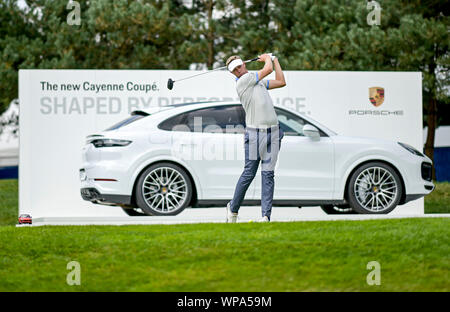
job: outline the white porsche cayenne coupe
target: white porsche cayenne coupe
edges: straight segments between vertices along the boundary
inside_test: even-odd
[[[225,206],[232,198],[236,184],[244,168],[244,145],[245,113],[241,105],[235,102],[205,102],[174,105],[156,108],[152,111],[135,111],[129,117],[106,130],[88,136],[82,152],[83,165],[80,170],[81,194],[83,199],[97,204],[119,206],[130,215],[177,215],[187,207],[204,207]],[[387,214],[396,207],[429,194],[435,188],[431,178],[432,160],[407,144],[379,139],[344,136],[338,134],[308,117],[283,107],[275,106],[281,129],[285,131],[275,172],[274,206],[319,206],[329,214],[359,213],[372,214]],[[258,171],[244,198],[243,206],[260,206],[261,186],[261,175]]]

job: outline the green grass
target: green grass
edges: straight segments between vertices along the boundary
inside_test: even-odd
[[[0,250],[0,291],[449,291],[450,244],[449,239],[450,220],[446,218],[352,221],[298,222],[264,224],[258,223],[135,226],[53,226],[29,228],[0,227],[0,239],[2,246]],[[369,261],[378,261],[381,266],[381,286],[369,286],[366,282],[367,271],[366,266]],[[66,285],[67,263],[74,260],[81,264],[81,286]]]
[[[450,213],[450,182],[441,182],[439,183],[435,183],[436,187],[434,191],[425,197],[425,213]]]
[[[17,224],[18,212],[18,179],[12,179],[10,180],[0,180],[0,225],[12,225]]]
[[[446,218],[417,218],[384,220],[269,223],[205,224],[137,226],[54,226],[19,228],[11,225],[17,223],[17,181],[0,181],[0,223],[6,226],[0,226],[0,291],[358,291],[450,291],[449,269],[450,265],[450,220]],[[81,264],[81,286],[70,286],[66,284],[67,263],[74,260]],[[366,267],[369,261],[378,261],[381,266],[381,286],[369,286],[365,280],[369,271]],[[442,188],[448,199],[448,183]],[[438,198],[434,207],[443,207]]]

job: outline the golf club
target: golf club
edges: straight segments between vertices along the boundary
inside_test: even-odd
[[[184,80],[192,78],[198,76],[210,73],[215,71],[222,70],[227,68],[227,66],[223,66],[215,69],[204,72],[190,76],[177,80],[178,82]],[[175,80],[173,80],[170,78],[168,79],[167,88],[170,90],[172,90]],[[244,61],[244,63],[246,63],[256,61],[258,60],[258,57],[252,59]]]

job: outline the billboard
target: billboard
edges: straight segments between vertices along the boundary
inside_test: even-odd
[[[82,162],[81,151],[88,135],[99,132],[122,120],[136,110],[150,110],[155,107],[198,101],[238,101],[234,76],[223,70],[176,83],[172,91],[166,88],[168,78],[175,80],[191,75],[196,71],[144,70],[19,70],[20,129],[19,192],[19,213],[29,213],[35,218],[55,217],[62,218],[93,217],[127,217],[120,207],[112,207],[93,204],[81,198],[79,171]],[[422,78],[420,72],[344,72],[322,71],[285,71],[287,87],[269,91],[275,105],[291,109],[310,117],[338,133],[344,135],[385,139],[407,143],[418,150],[422,150]],[[391,214],[423,214],[424,205],[422,198],[396,208]],[[317,215],[324,215],[321,210],[317,208]],[[268,78],[273,79],[274,73]]]

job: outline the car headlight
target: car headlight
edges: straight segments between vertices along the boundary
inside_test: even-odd
[[[423,157],[424,157],[424,155],[413,147],[409,145],[404,143],[398,142],[398,144],[410,152],[418,156]]]
[[[129,144],[133,141],[114,139],[96,139],[89,142],[92,143],[96,148],[105,147],[118,147],[130,145]]]

